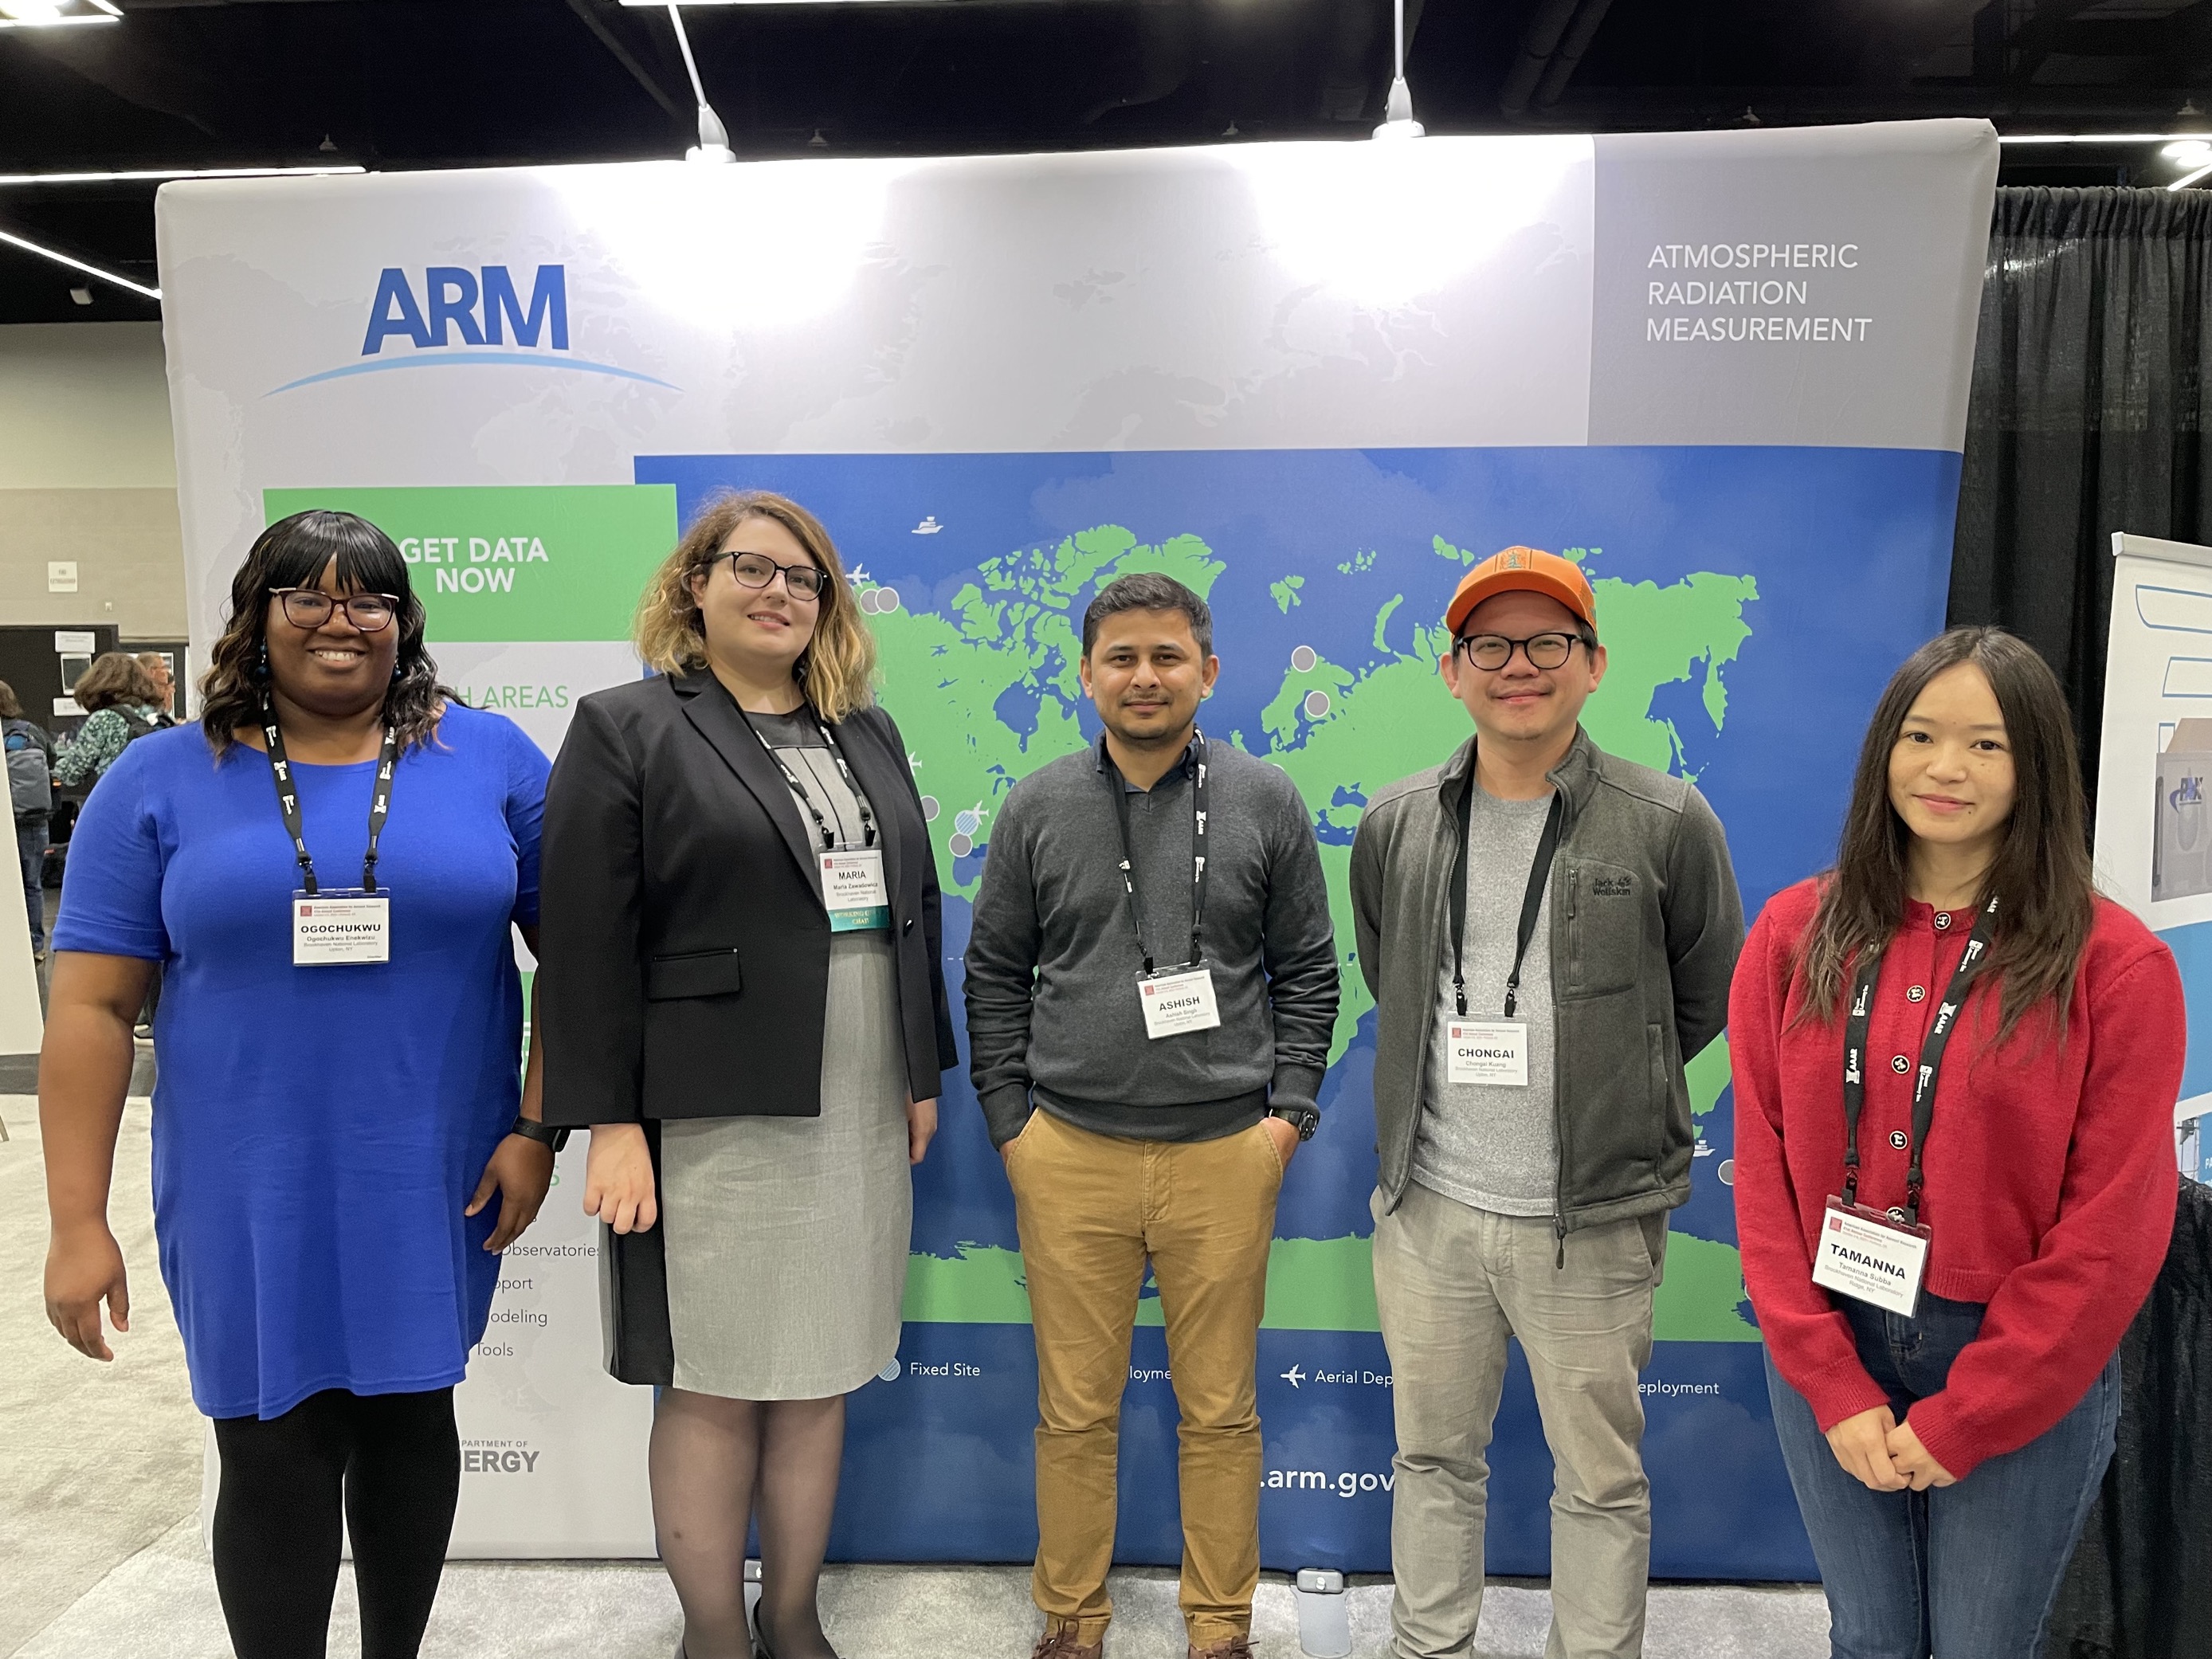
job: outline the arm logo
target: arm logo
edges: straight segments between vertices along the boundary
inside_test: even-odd
[[[540,264],[526,278],[527,297],[515,273],[505,265],[427,267],[421,274],[420,289],[404,267],[386,267],[380,275],[357,361],[301,377],[272,389],[270,396],[321,382],[384,371],[437,368],[529,367],[614,377],[676,391],[671,383],[635,370],[571,356],[568,299],[564,265]]]

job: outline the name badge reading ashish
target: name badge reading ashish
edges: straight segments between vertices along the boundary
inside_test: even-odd
[[[1477,1021],[1454,1019],[1447,1021],[1448,1076],[1449,1083],[1526,1087],[1528,1083],[1528,1047],[1527,1023],[1521,1021]]]
[[[879,848],[823,852],[817,854],[824,899],[833,933],[885,929],[890,925],[890,916],[883,854]]]
[[[390,961],[390,901],[387,895],[367,896],[357,891],[348,893],[295,894],[292,902],[293,961],[295,966],[380,964]]]
[[[1201,967],[1139,980],[1138,990],[1148,1038],[1154,1039],[1219,1027],[1220,1020],[1209,967]]]
[[[1831,1196],[1824,1216],[1812,1273],[1814,1283],[1893,1313],[1911,1317],[1916,1309],[1931,1236],[1929,1228],[1913,1225]]]

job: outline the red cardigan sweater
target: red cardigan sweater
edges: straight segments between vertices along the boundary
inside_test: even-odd
[[[2038,1438],[2081,1400],[2147,1295],[2169,1247],[2178,1192],[2172,1117],[2183,1068],[2185,1024],[2181,983],[2171,953],[2130,911],[2100,898],[2060,1044],[2033,1011],[1998,1045],[1996,981],[1986,977],[1972,989],[1943,1063],[1925,1155],[1923,1217],[1934,1233],[1923,1290],[1941,1297],[1988,1304],[1979,1334],[1953,1364],[1944,1389],[1911,1406],[1908,1416],[1926,1449],[1954,1477]],[[1729,1026],[1735,1097],[1735,1190],[1744,1278],[1775,1366],[1810,1405],[1822,1429],[1888,1401],[1859,1359],[1848,1322],[1810,1275],[1826,1198],[1843,1190],[1842,1018],[1796,1024],[1804,992],[1791,967],[1817,904],[1820,883],[1808,879],[1774,896],[1751,930],[1732,984]],[[1916,1066],[1928,1024],[1963,951],[1974,916],[1909,902],[1903,927],[1883,960],[1870,1018],[1859,1201],[1881,1208],[1903,1203],[1908,1156],[1890,1137],[1911,1130],[1912,1076],[1893,1068],[1895,1055]]]

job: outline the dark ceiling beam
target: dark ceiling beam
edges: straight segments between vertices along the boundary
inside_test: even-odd
[[[1910,85],[1814,87],[1782,84],[1710,84],[1631,88],[1582,88],[1545,113],[1547,125],[1599,130],[1674,122],[1690,126],[1732,122],[1747,108],[1768,123],[1919,118],[1943,116],[1984,117],[1998,123],[2032,129],[2069,128],[2081,123],[2123,126],[2129,131],[2159,131],[2193,96],[2203,107],[2203,89],[2185,87],[2081,86],[2021,86],[2001,88]]]
[[[1556,106],[1574,76],[1610,8],[1613,0],[1583,0],[1535,90],[1535,101],[1540,109]]]
[[[2015,85],[2030,83],[2052,52],[2066,27],[2079,15],[2100,3],[2100,0],[2039,0],[2033,15],[2010,38],[2008,81]]]
[[[690,107],[680,103],[662,88],[658,80],[637,58],[599,11],[593,0],[568,0],[568,7],[604,47],[662,109],[673,119],[688,123],[694,113]]]
[[[45,29],[14,31],[14,38],[26,48],[63,66],[82,79],[138,107],[183,121],[210,138],[226,137],[207,112],[223,107],[228,100],[218,82],[197,66],[166,54],[140,34],[135,35],[123,29]]]

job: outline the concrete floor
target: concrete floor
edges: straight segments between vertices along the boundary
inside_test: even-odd
[[[130,1267],[133,1323],[112,1365],[98,1366],[70,1351],[46,1324],[40,1291],[46,1238],[43,1176],[34,1100],[0,1094],[0,1655],[25,1659],[219,1659],[229,1651],[198,1520],[204,1426],[187,1395],[180,1342],[155,1263],[149,1191],[149,1103],[135,1099],[126,1115],[111,1215]],[[590,1655],[595,1659],[667,1659],[680,1629],[675,1596],[654,1563],[465,1563],[449,1566],[423,1652],[430,1659]],[[823,1591],[827,1626],[848,1659],[951,1659],[1026,1655],[1037,1625],[1023,1568],[855,1566],[831,1569]],[[1646,1652],[1653,1659],[1826,1659],[1827,1617],[1817,1588],[1656,1586]],[[1178,1659],[1183,1651],[1171,1573],[1137,1570],[1117,1576],[1111,1659]],[[1539,1659],[1550,1611],[1544,1587],[1519,1581],[1494,1585],[1485,1603],[1480,1659]],[[1269,1577],[1255,1603],[1255,1648],[1264,1659],[1296,1659],[1294,1594],[1279,1576]],[[1376,1659],[1386,1652],[1389,1584],[1360,1580],[1348,1594],[1355,1656]],[[360,1653],[349,1573],[334,1613],[331,1652],[346,1659]]]

